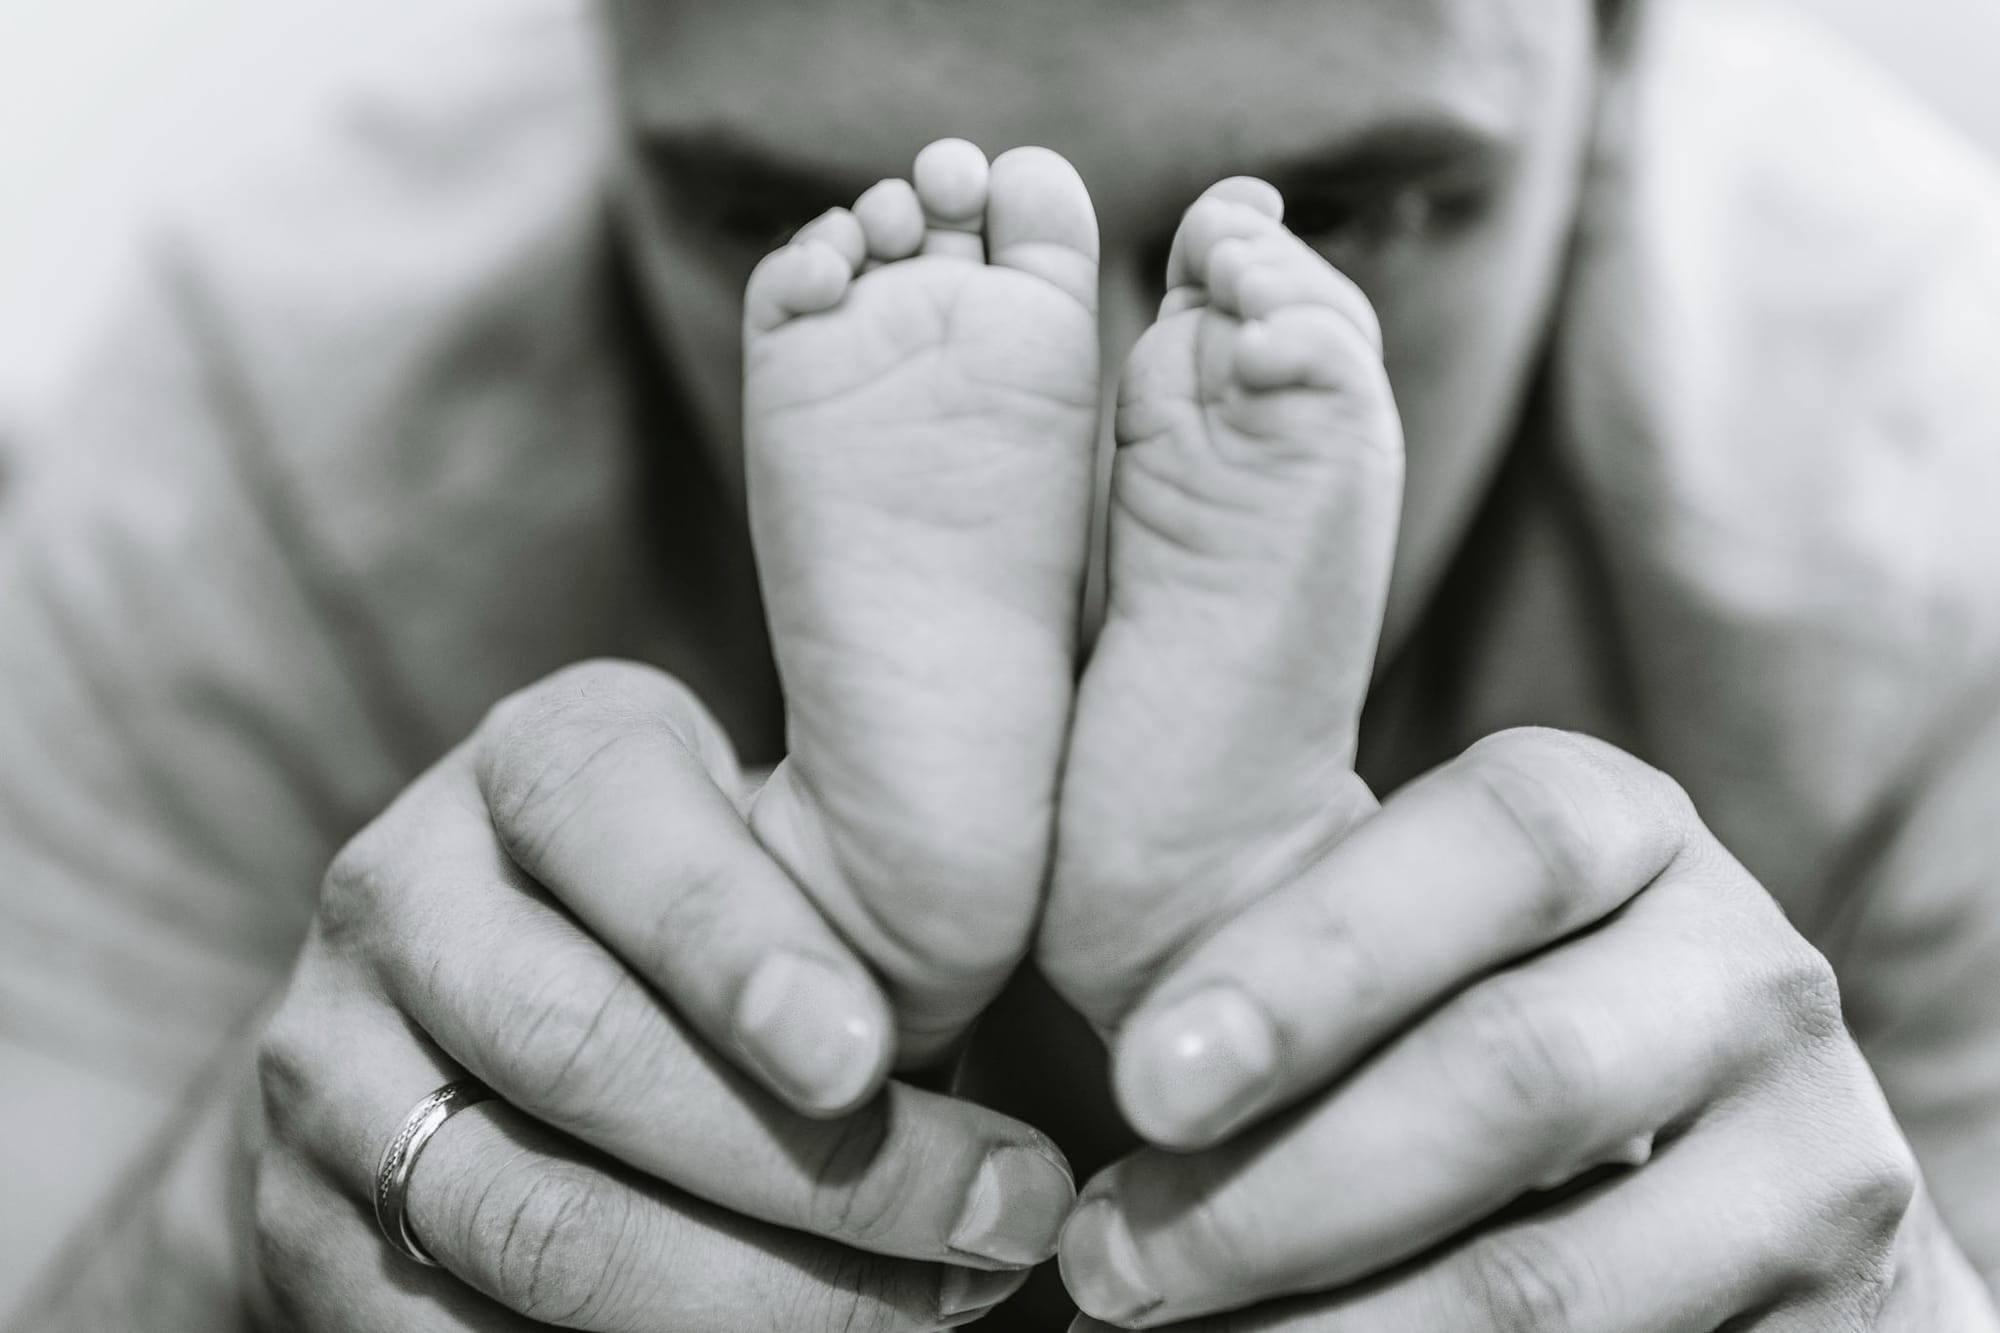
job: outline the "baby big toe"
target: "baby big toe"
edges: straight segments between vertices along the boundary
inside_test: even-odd
[[[1281,223],[1284,203],[1275,188],[1256,178],[1238,177],[1215,184],[1183,214],[1170,249],[1166,273],[1167,292],[1158,316],[1162,319],[1209,303],[1207,260],[1216,245],[1228,239],[1253,239],[1284,234]]]
[[[1053,285],[1094,311],[1097,305],[1099,242],[1094,206],[1080,175],[1064,157],[1048,149],[1028,147],[1004,152],[992,165],[986,216],[987,250],[991,264],[1027,273]]]

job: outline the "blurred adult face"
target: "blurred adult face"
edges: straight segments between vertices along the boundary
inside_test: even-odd
[[[645,276],[677,374],[705,436],[733,473],[740,432],[740,293],[754,263],[793,228],[885,176],[906,175],[914,151],[938,136],[964,136],[994,154],[1019,144],[1044,144],[1071,158],[1094,193],[1103,229],[1106,365],[1115,367],[1157,309],[1167,246],[1182,210],[1212,181],[1238,173],[1264,176],[1286,192],[1289,224],[1367,291],[1380,310],[1409,445],[1408,491],[1387,642],[1400,640],[1451,554],[1507,442],[1541,341],[1590,137],[1598,49],[1593,0],[637,0],[609,0],[608,19],[634,151],[632,182]]]

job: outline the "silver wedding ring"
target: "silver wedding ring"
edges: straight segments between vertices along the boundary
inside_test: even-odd
[[[490,1089],[470,1078],[445,1085],[416,1104],[382,1153],[378,1167],[374,1201],[378,1225],[390,1245],[407,1258],[421,1265],[436,1267],[438,1262],[426,1251],[410,1226],[407,1209],[407,1191],[413,1168],[427,1142],[447,1120],[460,1111],[492,1097]]]

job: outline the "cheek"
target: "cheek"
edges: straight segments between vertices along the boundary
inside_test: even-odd
[[[1475,481],[1486,470],[1481,461],[1505,448],[1542,343],[1550,305],[1559,281],[1564,232],[1559,218],[1549,218],[1530,229],[1519,218],[1425,258],[1423,272],[1385,298],[1385,336],[1392,379],[1402,406],[1410,454],[1412,484],[1470,473]]]
[[[1391,376],[1405,424],[1408,458],[1404,516],[1385,638],[1400,643],[1427,602],[1514,438],[1543,350],[1561,279],[1584,167],[1585,134],[1579,125],[1554,141],[1511,190],[1499,213],[1469,235],[1436,249],[1406,281],[1380,295]]]
[[[1549,309],[1558,286],[1565,230],[1553,220],[1546,228],[1509,227],[1429,260],[1421,278],[1385,298],[1384,330],[1392,381],[1403,417],[1408,455],[1404,512],[1385,634],[1387,644],[1401,643],[1434,590],[1510,446],[1544,341]]]

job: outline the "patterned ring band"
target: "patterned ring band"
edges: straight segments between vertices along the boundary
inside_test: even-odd
[[[377,1169],[374,1205],[379,1227],[391,1246],[407,1258],[421,1265],[436,1267],[438,1262],[424,1249],[410,1225],[407,1213],[407,1190],[414,1165],[431,1136],[454,1114],[493,1096],[489,1088],[470,1078],[444,1085],[418,1103],[405,1119],[383,1152]]]

